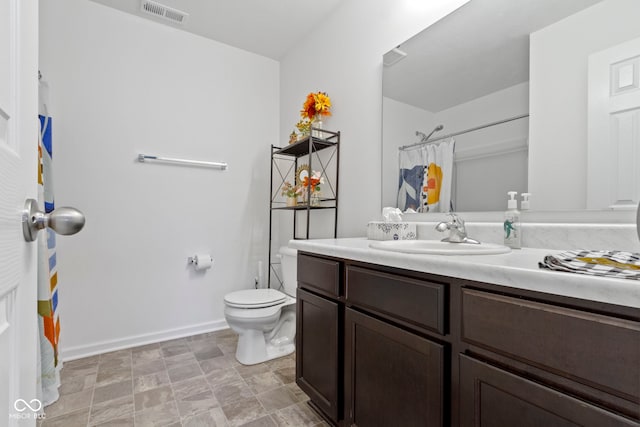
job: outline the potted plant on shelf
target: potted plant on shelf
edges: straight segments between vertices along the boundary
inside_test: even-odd
[[[301,140],[310,135],[312,122],[310,120],[306,119],[302,119],[295,125],[299,133],[297,136],[297,140]]]
[[[283,183],[281,194],[286,197],[286,206],[292,207],[297,205],[297,198],[303,188],[297,185],[293,185],[287,181]]]

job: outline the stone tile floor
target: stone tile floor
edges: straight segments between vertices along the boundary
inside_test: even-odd
[[[42,427],[127,426],[164,426],[205,427],[228,426],[266,427],[279,426],[312,427],[329,426],[307,405],[308,397],[295,385],[295,357],[292,355],[252,366],[238,364],[234,356],[238,336],[230,330],[215,332],[122,350],[67,362],[61,372],[60,400],[45,408],[46,419],[38,424]]]

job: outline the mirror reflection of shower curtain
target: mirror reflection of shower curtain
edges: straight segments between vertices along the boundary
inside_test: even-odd
[[[404,212],[410,209],[415,211],[419,211],[421,190],[424,174],[424,167],[425,161],[423,147],[418,148],[399,150],[399,181],[397,199],[397,207]]]
[[[411,209],[417,212],[448,212],[452,210],[453,161],[455,148],[455,142],[452,137],[437,143],[429,143],[416,147],[399,151],[399,181],[397,201],[397,206],[403,211]]]

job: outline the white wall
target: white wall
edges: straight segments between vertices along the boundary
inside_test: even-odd
[[[279,66],[278,62],[84,0],[41,1],[40,68],[51,87],[50,110],[53,116],[55,184],[57,206],[71,205],[83,210],[88,220],[85,228],[78,236],[58,238],[63,355],[72,357],[87,353],[211,329],[224,326],[223,297],[228,291],[252,287],[258,260],[266,261],[268,230],[268,202],[269,144],[278,141],[279,101]],[[137,153],[229,162],[227,172],[203,168],[136,162]],[[187,257],[197,252],[209,252],[215,259],[214,268],[198,275],[187,264]]]
[[[492,93],[436,113],[435,119],[438,123],[444,125],[444,129],[440,134],[456,133],[464,130],[528,113],[529,104],[529,85],[527,81]],[[465,149],[473,148],[479,144],[484,145],[494,143],[491,138],[479,138],[464,143],[458,148]],[[488,129],[499,129],[500,125]]]
[[[299,111],[308,92],[321,90],[328,93],[333,103],[333,116],[324,121],[325,128],[342,132],[340,167],[340,190],[338,236],[365,236],[367,222],[380,216],[381,203],[381,118],[382,96],[382,55],[389,50],[463,4],[467,0],[444,0],[427,2],[418,0],[353,0],[345,2],[306,39],[302,41],[281,60],[280,135],[285,139],[299,118]]]
[[[590,54],[640,36],[638,21],[640,14],[640,3],[636,0],[606,0],[536,32],[531,35],[530,64],[530,155],[529,188],[533,195],[536,209],[559,210],[577,210],[586,208],[587,154],[587,59]]]
[[[454,183],[455,209],[460,212],[479,211],[500,211],[506,209],[507,191],[516,191],[520,194],[527,191],[527,158],[526,144],[528,137],[528,119],[519,119],[506,123],[456,136],[456,178]],[[524,82],[436,113],[435,121],[444,125],[443,134],[454,133],[528,113],[529,93],[529,83]],[[507,150],[520,148],[523,150],[511,152]],[[502,154],[488,155],[493,152]]]

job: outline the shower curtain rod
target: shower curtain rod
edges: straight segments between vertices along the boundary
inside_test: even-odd
[[[529,117],[529,114],[525,114],[516,116],[502,120],[471,128],[458,132],[456,132],[443,136],[426,141],[403,146],[397,148],[400,150],[404,150],[420,146],[427,144],[434,143],[451,137],[460,135],[483,129],[489,127],[528,117]]]

